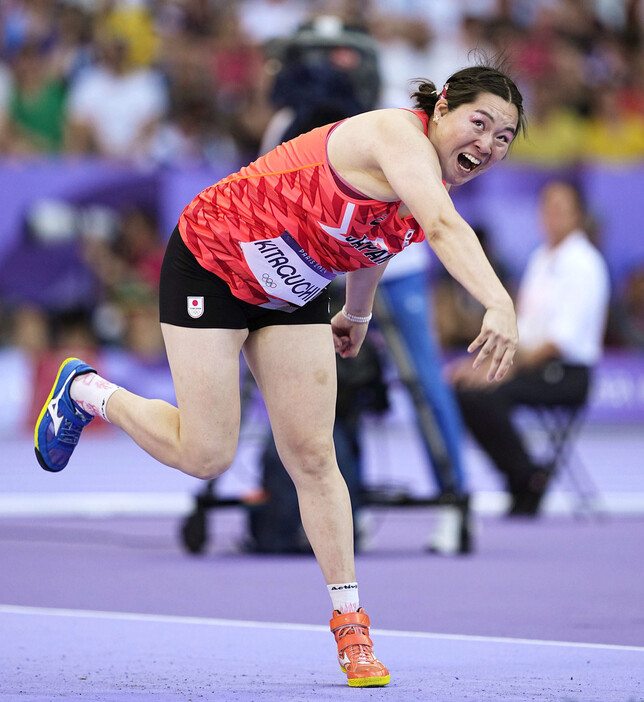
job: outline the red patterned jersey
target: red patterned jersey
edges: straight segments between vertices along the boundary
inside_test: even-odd
[[[327,138],[338,123],[318,128],[284,143],[247,166],[202,191],[184,210],[178,225],[183,240],[202,266],[227,282],[235,296],[249,303],[270,308],[291,310],[304,304],[318,295],[337,273],[383,264],[409,244],[424,239],[424,234],[413,217],[399,218],[400,201],[388,202],[368,199],[343,182],[330,166],[326,152]],[[423,121],[426,131],[428,119],[423,111],[414,111]]]

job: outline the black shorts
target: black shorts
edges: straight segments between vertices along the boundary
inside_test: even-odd
[[[176,227],[168,243],[161,270],[159,296],[160,322],[183,327],[204,328],[248,329],[252,331],[272,325],[330,324],[330,305],[329,294],[326,290],[302,307],[292,312],[268,309],[242,301],[233,295],[227,283],[211,272],[202,267],[183,241]],[[188,313],[189,304],[193,306],[193,315]]]

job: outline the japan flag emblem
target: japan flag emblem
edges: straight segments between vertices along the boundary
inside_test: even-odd
[[[197,297],[187,296],[187,310],[190,317],[195,319],[201,317],[204,312],[204,296]]]

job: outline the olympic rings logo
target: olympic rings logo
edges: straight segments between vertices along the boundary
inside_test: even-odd
[[[261,279],[264,283],[266,287],[271,288],[275,288],[277,287],[277,283],[271,278],[269,274],[266,273],[262,275]]]

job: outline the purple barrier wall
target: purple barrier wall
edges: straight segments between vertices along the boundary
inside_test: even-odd
[[[113,163],[94,160],[66,160],[9,161],[3,160],[0,164],[0,204],[2,215],[0,222],[0,261],[25,237],[25,219],[30,207],[40,199],[58,199],[74,204],[97,203],[116,206],[130,202],[154,205],[156,201],[155,188],[156,176]]]
[[[644,165],[623,167],[589,166],[572,171],[556,171],[531,168],[508,163],[463,187],[452,191],[456,206],[469,222],[487,228],[496,253],[514,275],[520,275],[530,252],[540,240],[536,213],[537,193],[545,181],[556,176],[569,177],[577,181],[585,192],[593,214],[599,223],[601,244],[615,281],[633,266],[644,263],[644,238],[640,235],[639,226],[644,214]],[[166,236],[171,232],[182,209],[200,190],[236,169],[236,164],[221,164],[220,168],[197,170],[146,170],[95,160],[50,160],[23,162],[0,160],[0,274],[5,275],[8,267],[2,266],[27,240],[25,220],[30,207],[41,198],[59,199],[77,205],[99,204],[120,208],[135,204],[151,208],[158,213],[162,230]],[[41,269],[43,265],[34,260],[35,267]],[[22,274],[25,265],[17,261]],[[38,258],[33,250],[29,255]]]
[[[591,210],[598,219],[600,246],[609,264],[614,280],[618,280],[635,266],[644,268],[644,239],[641,226],[644,215],[644,167],[621,168],[616,166],[611,168],[588,167],[582,171],[580,181]]]
[[[0,292],[6,303],[30,302],[54,309],[77,305],[92,305],[95,293],[94,282],[80,259],[74,241],[45,245],[37,242],[30,236],[27,222],[31,208],[41,200],[63,201],[79,208],[99,205],[122,211],[135,206],[157,213],[162,234],[169,237],[184,206],[201,190],[234,170],[236,166],[224,163],[217,169],[149,171],[96,160],[53,160],[28,162],[0,162]]]
[[[599,423],[615,423],[644,424],[644,354],[628,352],[611,352],[606,355],[595,371],[590,401],[589,421]]]
[[[182,209],[196,193],[235,169],[235,165],[223,164],[217,169],[189,170],[144,170],[96,160],[48,160],[27,162],[0,161],[0,293],[6,303],[29,300],[55,308],[81,301],[91,305],[94,292],[93,281],[80,260],[73,242],[47,246],[35,242],[29,236],[25,221],[30,208],[39,198],[54,198],[79,206],[98,204],[120,209],[136,205],[157,211],[163,235],[169,236]],[[555,176],[575,178],[583,187],[593,212],[601,223],[601,242],[615,281],[633,265],[644,265],[644,239],[638,225],[644,218],[644,165],[619,168],[586,167],[573,173],[556,172],[516,166],[509,163],[453,193],[456,206],[472,224],[484,226],[488,231],[497,255],[516,276],[520,275],[529,254],[540,240],[536,209],[538,191],[547,180]],[[601,418],[603,412],[640,421],[644,416],[644,377],[640,357],[608,357],[599,372],[596,387],[596,417]]]

